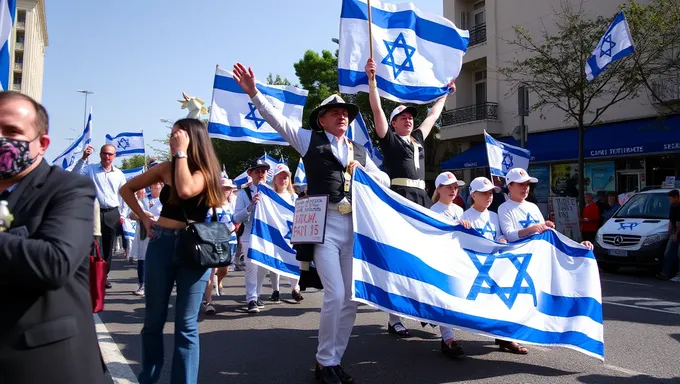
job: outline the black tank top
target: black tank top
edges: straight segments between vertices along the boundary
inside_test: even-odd
[[[198,195],[186,200],[179,199],[179,205],[168,203],[171,192],[171,185],[165,185],[160,192],[159,199],[162,205],[161,215],[159,216],[178,221],[185,222],[185,216],[182,210],[183,207],[188,220],[205,223],[208,209],[205,199],[200,202],[200,195]]]

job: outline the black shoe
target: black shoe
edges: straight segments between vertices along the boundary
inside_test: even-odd
[[[443,340],[441,340],[441,351],[444,355],[453,359],[463,358],[465,355],[463,348],[454,341],[449,345]]]
[[[294,290],[293,290],[291,294],[292,294],[293,299],[297,302],[299,302],[303,300],[305,298],[301,295],[300,291]]]
[[[423,322],[420,323],[423,328],[425,328],[428,324],[429,323]],[[432,328],[436,328],[438,326],[434,324],[429,324]]]
[[[265,306],[263,302],[262,301],[258,299],[256,302],[257,307],[260,309],[266,308],[265,307]]]
[[[350,384],[354,383],[354,379],[348,374],[346,373],[340,365],[339,365],[332,367],[335,371],[336,374],[340,380],[342,384]]]
[[[248,303],[248,313],[257,313],[261,310],[260,309],[257,304],[256,301],[253,300]]]
[[[405,328],[401,322],[398,322],[393,325],[389,324],[389,321],[388,323],[388,333],[397,335],[401,337],[410,337],[410,332]]]
[[[280,292],[278,291],[273,291],[273,292],[270,299],[271,301],[276,303],[280,302]]]
[[[112,287],[112,285],[107,279],[106,284],[106,289],[111,289]]]
[[[317,381],[326,384],[341,384],[343,383],[338,376],[336,372],[335,367],[321,367],[317,362],[315,370],[315,377]]]

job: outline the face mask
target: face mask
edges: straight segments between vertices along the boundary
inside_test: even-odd
[[[4,180],[11,179],[25,170],[35,162],[36,158],[31,158],[29,145],[33,141],[27,141],[4,138],[0,138],[0,180]]]

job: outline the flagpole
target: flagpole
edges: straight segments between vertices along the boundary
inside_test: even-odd
[[[372,25],[372,15],[371,0],[367,0],[368,10],[368,27],[369,49],[369,56],[372,60],[373,58],[373,48]],[[377,87],[376,86],[376,82],[375,77],[373,79],[369,79],[369,86],[373,88]]]

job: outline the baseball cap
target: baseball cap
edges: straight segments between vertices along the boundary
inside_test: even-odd
[[[414,119],[418,114],[418,109],[414,107],[410,106],[398,105],[392,112],[389,119],[390,124],[394,118],[401,114],[405,112],[410,112]]]
[[[435,187],[437,188],[442,185],[449,185],[455,183],[460,187],[465,185],[464,181],[457,180],[456,176],[452,173],[447,171],[447,172],[440,173],[437,177],[435,181]]]
[[[287,173],[289,177],[293,177],[292,176],[291,172],[288,166],[284,164],[277,164],[277,167],[276,165],[273,177],[274,176],[278,175],[278,174],[283,172]]]
[[[484,177],[478,177],[471,181],[470,186],[470,192],[487,192],[493,189],[496,193],[501,191],[501,189],[495,186],[488,178]]]
[[[256,159],[251,162],[251,163],[248,169],[248,171],[255,169],[264,169],[268,170],[270,169],[270,165],[265,161],[261,159]]]
[[[532,183],[537,183],[538,179],[530,176],[524,169],[520,168],[513,168],[507,172],[506,177],[506,182],[508,185],[513,182],[520,183],[524,183],[528,181]]]

